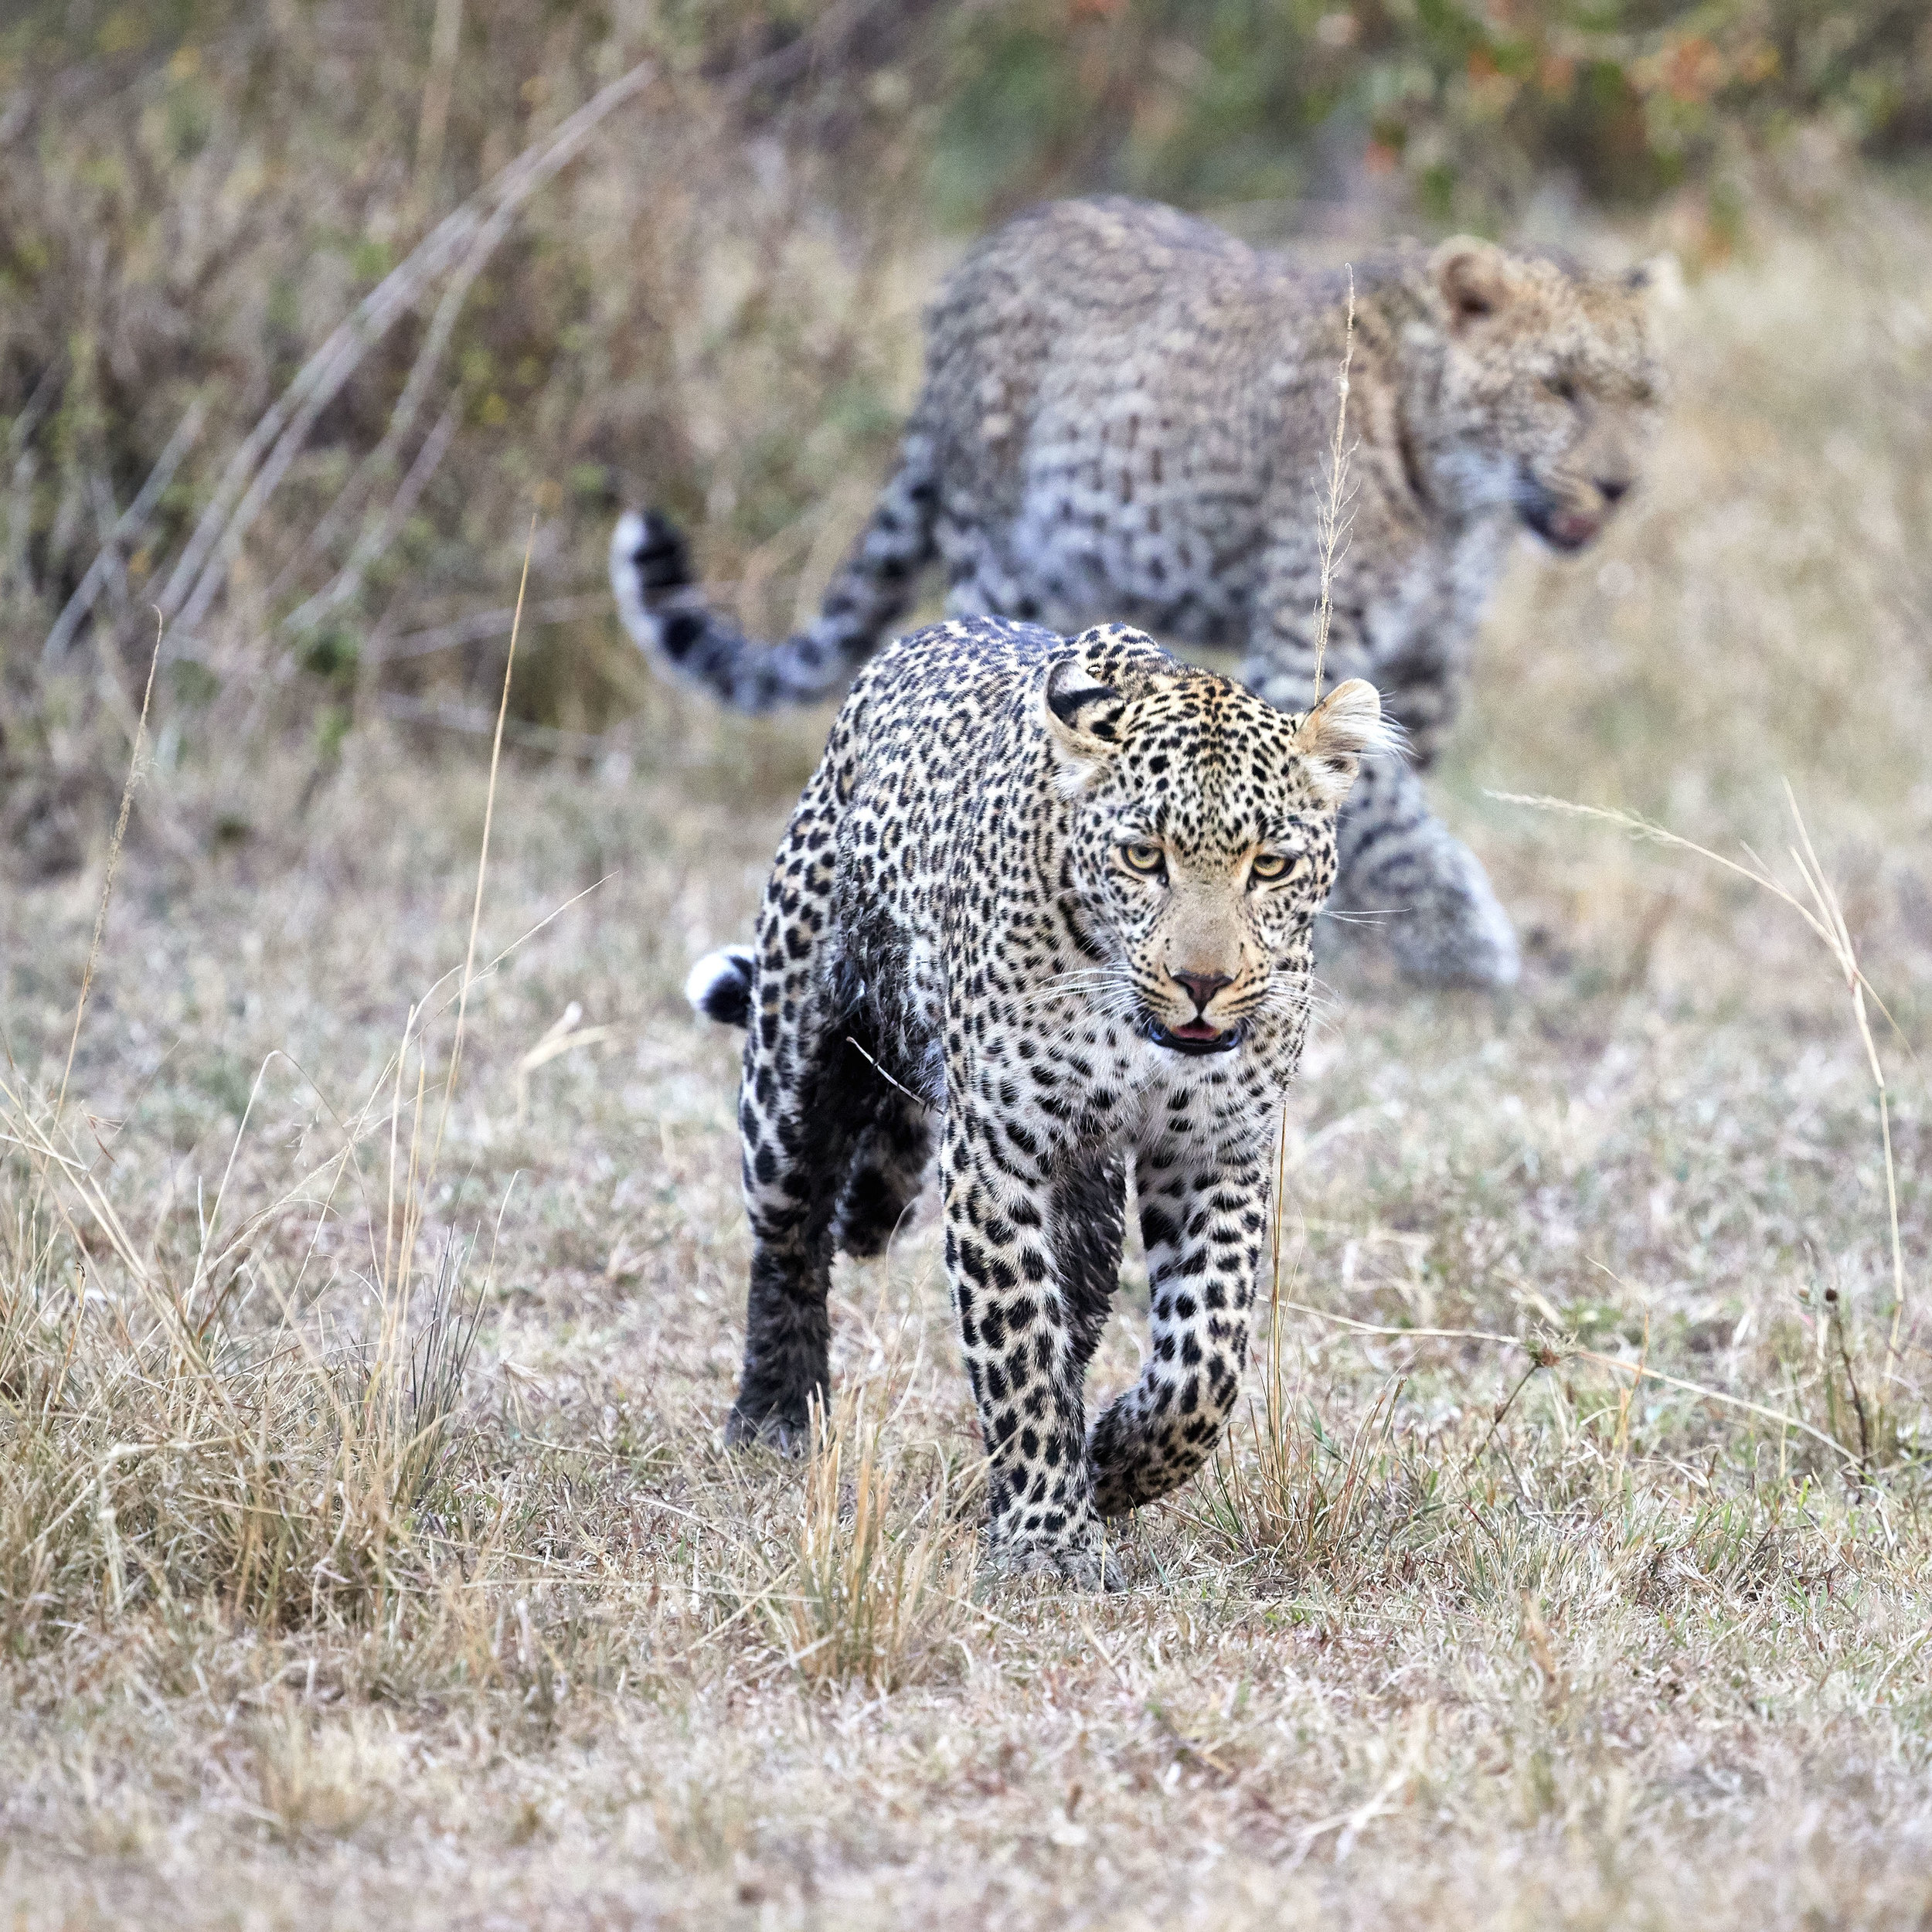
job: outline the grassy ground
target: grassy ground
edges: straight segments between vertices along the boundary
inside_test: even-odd
[[[1442,791],[1532,934],[1531,971],[1509,1000],[1411,993],[1338,934],[1329,1015],[1287,1117],[1278,1312],[1250,1370],[1253,1403],[1219,1471],[1127,1526],[1121,1597],[978,1582],[971,1571],[974,1437],[928,1222],[837,1281],[833,1436],[811,1468],[723,1454],[746,1261],[732,1133],[733,1043],[687,1019],[676,987],[694,952],[745,931],[763,868],[825,720],[750,726],[660,692],[600,761],[508,764],[498,787],[458,1076],[444,1116],[488,786],[481,763],[359,730],[332,780],[164,743],[145,778],[63,1106],[53,1121],[106,863],[0,903],[9,1107],[0,1232],[0,1913],[12,1926],[1209,1924],[1917,1926],[1932,1911],[1932,1534],[1923,1468],[1932,1131],[1918,1063],[1932,1037],[1932,792],[1926,781],[1932,230],[1913,209],[1859,191],[1699,284],[1673,320],[1678,397],[1651,487],[1604,547],[1567,566],[1522,556],[1482,644],[1475,711]],[[1908,1307],[1894,1352],[1886,1183],[1871,1073],[1832,957],[1787,907],[1692,856],[1491,798],[1498,789],[1633,807],[1793,879],[1787,776],[1903,1045],[1883,1032]],[[1145,1294],[1130,1272],[1097,1372],[1103,1391],[1134,1373]]]

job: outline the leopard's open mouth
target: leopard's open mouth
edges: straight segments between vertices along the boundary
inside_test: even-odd
[[[1602,528],[1601,520],[1581,512],[1561,512],[1545,513],[1524,512],[1523,519],[1535,532],[1560,552],[1570,553],[1580,549],[1594,540]]]
[[[1205,1020],[1197,1019],[1181,1028],[1169,1028],[1149,1014],[1143,1015],[1142,1034],[1151,1043],[1192,1056],[1229,1051],[1240,1045],[1246,1029],[1240,1022],[1226,1029],[1217,1029]]]
[[[1600,534],[1606,519],[1585,511],[1564,508],[1556,494],[1536,479],[1526,468],[1519,477],[1515,502],[1522,522],[1560,552],[1573,553],[1584,547]]]

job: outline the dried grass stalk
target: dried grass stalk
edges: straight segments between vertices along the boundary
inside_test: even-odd
[[[828,1409],[814,1406],[812,1453],[807,1468],[793,1561],[760,1599],[767,1626],[786,1659],[807,1684],[825,1688],[853,1682],[883,1692],[933,1675],[956,1662],[971,1607],[972,1538],[962,1495],[951,1493],[944,1478],[908,1512],[895,1508],[896,1476],[881,1446],[882,1419],[869,1413],[863,1390]]]
[[[1332,583],[1336,565],[1345,550],[1352,493],[1347,486],[1346,474],[1350,449],[1345,440],[1355,323],[1355,287],[1352,265],[1349,272],[1344,349],[1337,376],[1337,409],[1335,430],[1328,461],[1328,492],[1318,502],[1317,514],[1321,560],[1311,702],[1320,702],[1324,666],[1332,616]]]

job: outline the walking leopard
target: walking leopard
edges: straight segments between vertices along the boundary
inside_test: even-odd
[[[1239,650],[1237,677],[1285,709],[1310,701],[1319,555],[1314,508],[1332,436],[1349,298],[1343,276],[1247,247],[1205,222],[1151,204],[1110,199],[1050,205],[1020,216],[968,252],[928,315],[926,376],[891,479],[811,625],[778,647],[761,648],[705,601],[681,533],[659,515],[624,515],[612,539],[612,582],[630,632],[661,664],[747,711],[807,701],[838,689],[911,605],[923,569],[943,561],[952,611],[998,614],[1069,630],[1107,617],[1134,622],[1174,642]],[[1588,544],[1636,483],[1662,381],[1647,336],[1644,272],[1600,276],[1562,259],[1466,239],[1383,250],[1357,264],[1349,421],[1352,532],[1335,582],[1328,675],[1374,682],[1412,755],[1369,759],[1343,820],[1337,906],[1386,914],[1397,959],[1417,979],[1505,985],[1518,976],[1516,938],[1479,862],[1430,810],[1417,775],[1436,759],[1461,699],[1472,634],[1521,527],[1560,551]]]
[[[1270,1205],[1270,1149],[1308,1025],[1312,923],[1337,868],[1336,817],[1362,756],[1383,744],[1379,698],[1365,681],[1343,682],[1304,716],[1286,713],[1226,679],[1179,664],[1143,633],[1110,624],[1068,641],[1035,624],[971,617],[937,624],[891,645],[859,675],[782,839],[762,902],[754,945],[700,961],[686,990],[699,1011],[747,1026],[738,1113],[752,1247],[743,1368],[728,1435],[797,1451],[828,1380],[828,1281],[833,1251],[875,1252],[899,1221],[937,1149],[947,1275],[989,1464],[988,1539],[1003,1566],[1111,1582],[1100,1522],[1171,1491],[1210,1455],[1237,1391]],[[1131,1174],[1148,1263],[1151,1339],[1141,1379],[1087,1428],[1083,1383],[1117,1284]]]

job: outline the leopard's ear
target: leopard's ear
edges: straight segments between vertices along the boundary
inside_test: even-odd
[[[1464,235],[1442,242],[1430,257],[1430,275],[1443,301],[1451,332],[1458,332],[1508,306],[1515,288],[1508,256],[1494,243]]]
[[[1306,760],[1317,788],[1326,804],[1338,808],[1353,784],[1362,753],[1388,747],[1392,737],[1382,713],[1380,697],[1374,685],[1364,679],[1353,678],[1335,687],[1298,723],[1294,735],[1296,751]]]
[[[1041,691],[1042,716],[1061,770],[1063,785],[1076,791],[1121,748],[1120,723],[1129,702],[1129,694],[1117,683],[1104,682],[1083,654],[1057,658],[1050,666]]]

